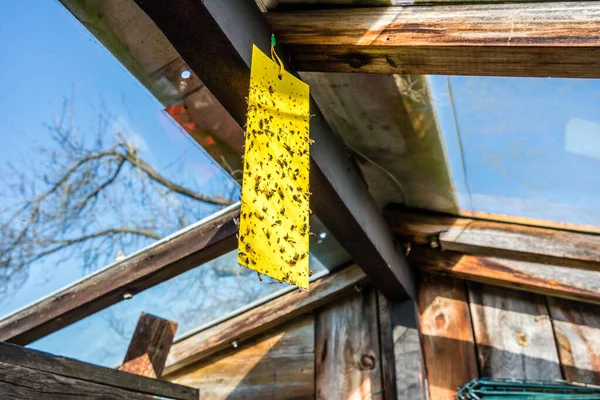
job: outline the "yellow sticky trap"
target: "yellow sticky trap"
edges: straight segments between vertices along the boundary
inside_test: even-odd
[[[285,71],[280,78],[280,67],[254,45],[253,49],[245,144],[244,167],[238,253],[238,263],[273,278],[307,289],[309,280],[309,161],[309,86]]]

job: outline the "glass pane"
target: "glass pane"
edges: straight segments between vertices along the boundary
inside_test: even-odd
[[[237,183],[178,125],[151,94],[57,2],[30,1],[1,3],[2,33],[0,37],[0,54],[9,55],[0,65],[0,85],[4,94],[0,98],[0,124],[5,142],[0,151],[0,315],[4,315],[74,281],[125,254],[129,254],[232,203],[239,190]]]
[[[505,78],[483,77],[453,77],[433,76],[429,78],[438,117],[462,213],[495,218],[516,217],[542,224],[574,224],[576,229],[596,230],[600,225],[600,215],[596,212],[600,197],[600,180],[597,173],[600,164],[600,80],[576,79]]]
[[[254,271],[238,266],[236,252],[231,252],[211,262],[183,274],[136,295],[131,299],[114,305],[31,344],[33,348],[110,367],[118,366],[122,361],[141,311],[178,322],[178,336],[224,316],[268,295],[294,288],[265,277],[260,281]],[[312,254],[309,263],[317,276],[327,270]]]
[[[105,49],[59,2],[26,2],[0,3],[0,14],[3,19],[0,52],[11,55],[10,62],[0,64],[0,87],[11,96],[0,96],[0,125],[9,139],[0,151],[0,315],[6,315],[122,257],[136,251],[215,212],[238,199],[239,187],[235,180],[240,149],[221,147],[229,136],[244,138],[239,127],[179,58],[149,76],[113,56],[123,49]],[[141,310],[179,322],[179,333],[190,331],[274,293],[291,287],[263,279],[262,283],[255,272],[239,267],[233,252],[161,284],[31,344],[35,348],[109,366],[120,364]],[[311,267],[318,275],[349,261],[349,257],[314,215],[310,225],[315,234],[311,239]],[[93,21],[105,35],[109,29],[99,21]],[[179,56],[167,52],[162,59],[170,61]],[[77,7],[80,2],[64,1],[70,7]],[[121,63],[140,74],[131,75]],[[99,2],[94,4],[108,7],[112,2]]]

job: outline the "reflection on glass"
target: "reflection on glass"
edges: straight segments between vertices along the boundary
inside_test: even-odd
[[[239,187],[230,175],[239,176],[239,149],[224,150],[212,128],[219,127],[221,134],[242,136],[238,127],[205,88],[176,92],[177,102],[162,104],[143,87],[57,2],[1,2],[2,34],[0,38],[0,53],[15,55],[0,67],[0,85],[9,96],[0,96],[0,125],[5,141],[0,150],[0,315],[5,315],[73,282],[99,268],[134,252],[217,211],[237,199]],[[140,312],[144,311],[179,322],[179,333],[191,330],[289,286],[258,279],[255,272],[239,267],[232,253],[185,273],[98,313],[34,343],[32,347],[110,366],[121,362]],[[311,268],[318,273],[347,262],[349,256],[314,216],[311,220]],[[180,89],[200,84],[189,69],[177,67]],[[204,147],[228,169],[228,174],[205,152]]]
[[[600,196],[600,119],[600,80],[576,79],[504,78],[476,77],[438,77],[429,78],[454,181],[463,213],[490,217],[513,216],[528,219],[535,219],[534,223],[542,223],[577,224],[576,229],[597,229],[600,225],[600,216],[597,212]]]
[[[232,203],[239,187],[166,112],[162,106],[107,51],[92,40],[90,34],[57,2],[25,2],[1,2],[2,34],[0,38],[0,53],[14,55],[0,66],[0,86],[6,95],[0,97],[0,126],[5,140],[0,148],[0,315],[5,315],[123,256],[131,253]]]

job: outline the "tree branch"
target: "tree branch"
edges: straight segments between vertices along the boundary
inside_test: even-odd
[[[129,151],[128,150],[124,156],[132,165],[141,170],[150,178],[171,190],[192,199],[212,204],[225,206],[233,204],[233,201],[220,197],[212,197],[200,194],[199,194],[173,182],[165,178],[157,172],[147,163]]]

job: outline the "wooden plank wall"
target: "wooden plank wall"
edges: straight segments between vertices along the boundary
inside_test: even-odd
[[[184,385],[200,388],[202,398],[219,399],[358,399],[389,400],[396,399],[425,400],[454,399],[457,387],[474,378],[481,377],[538,379],[545,380],[564,379],[600,385],[600,305],[582,303],[435,275],[423,275],[417,305],[409,301],[390,302],[368,286],[359,287],[317,309],[301,315],[251,339],[169,374],[167,378]]]
[[[548,380],[563,379],[585,383],[600,384],[600,306],[549,297],[537,294],[432,275],[425,276],[420,290],[419,305],[421,321],[421,335],[431,399],[454,399],[457,387],[470,379],[482,377]]]

